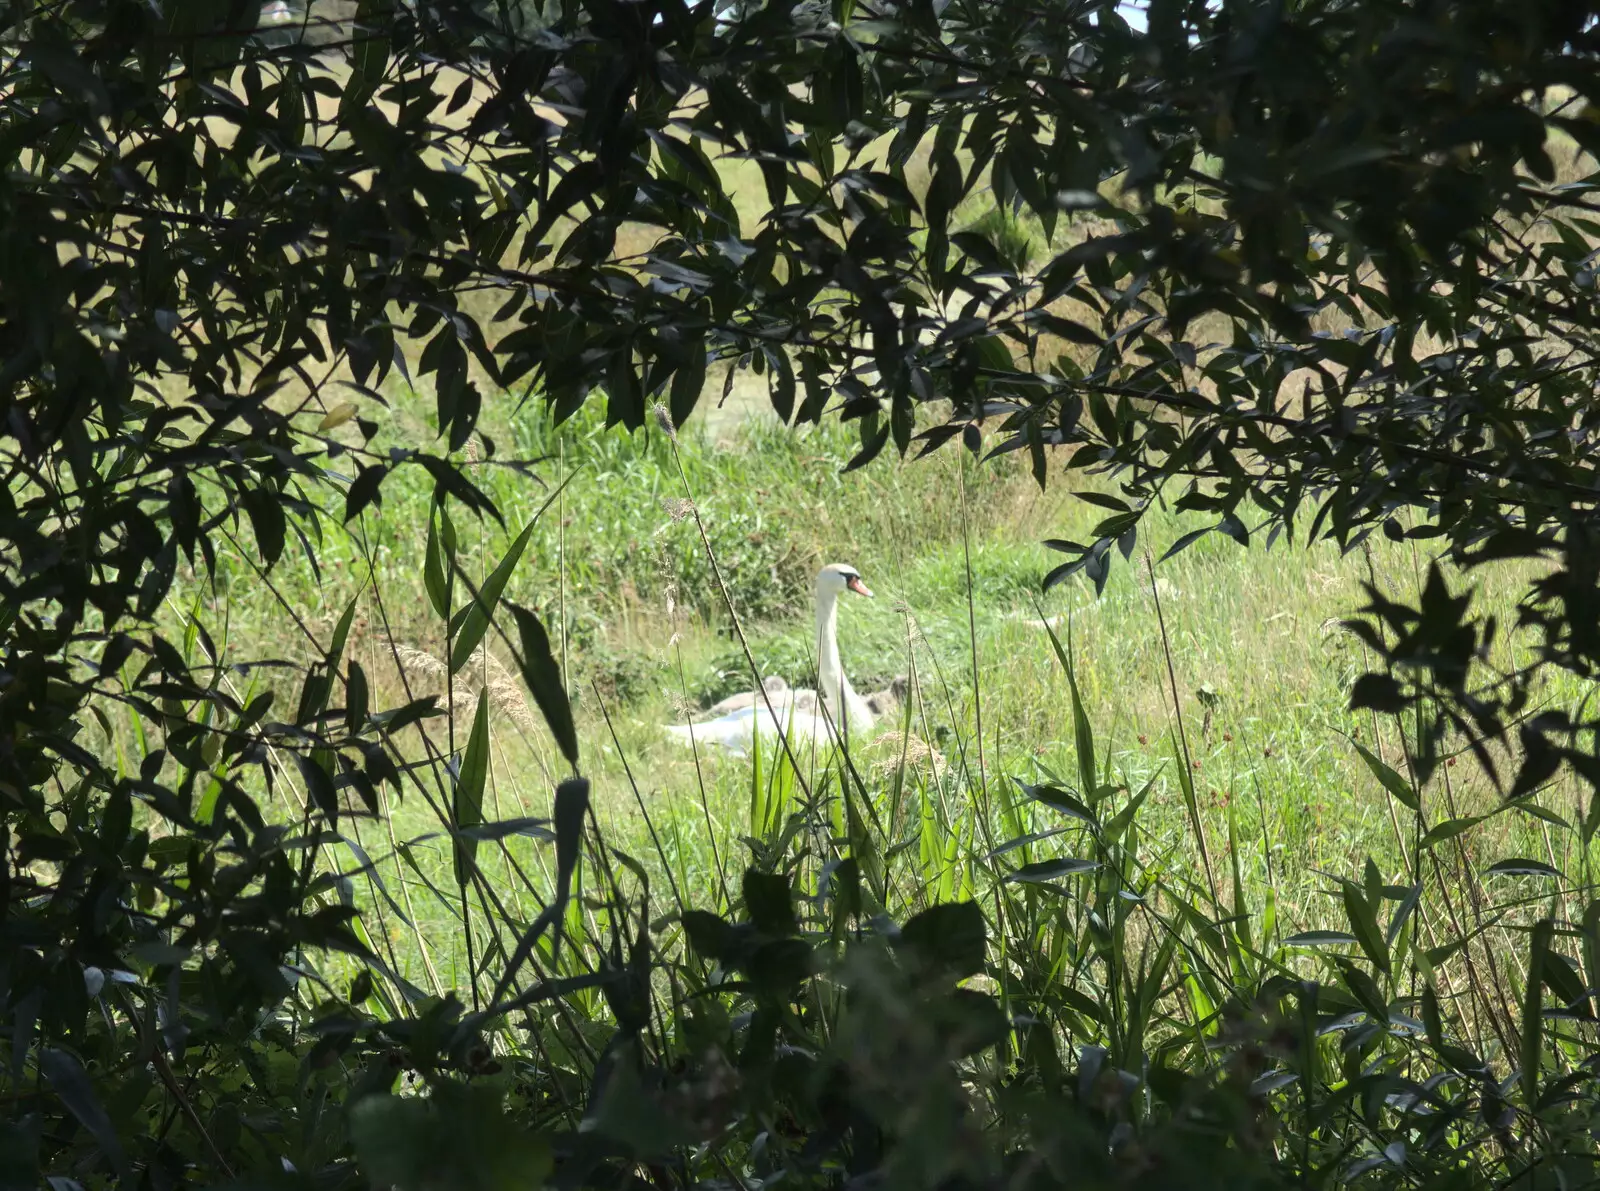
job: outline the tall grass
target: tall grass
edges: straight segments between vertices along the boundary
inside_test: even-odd
[[[361,989],[388,1019],[428,1020],[393,1043],[447,1112],[453,1071],[467,1071],[516,1128],[600,1138],[629,1161],[676,1164],[669,1181],[796,1177],[840,1140],[827,1063],[851,1072],[850,1110],[871,1118],[891,1184],[926,1187],[954,1174],[986,1178],[1021,1154],[1069,1170],[1156,1170],[1194,1150],[1208,1175],[1338,1183],[1450,1176],[1487,1184],[1591,1159],[1578,1080],[1591,1049],[1599,915],[1589,896],[1592,815],[1559,783],[1509,805],[1465,759],[1416,788],[1403,724],[1344,712],[1346,688],[1366,662],[1339,622],[1366,583],[1410,592],[1425,560],[1387,545],[1343,557],[1320,547],[1248,551],[1208,538],[1166,563],[1119,567],[1104,593],[1036,590],[1047,559],[1034,542],[1093,516],[1063,492],[1040,497],[1026,475],[954,454],[861,475],[839,473],[852,448],[837,432],[622,437],[585,423],[557,430],[528,408],[476,447],[507,526],[440,518],[427,491],[396,484],[380,513],[348,527],[321,520],[320,573],[289,563],[265,584],[237,556],[214,589],[191,580],[170,605],[171,639],[191,657],[355,659],[377,708],[437,695],[445,714],[389,726],[401,770],[370,809],[352,801],[317,845],[323,897],[361,907],[358,935],[382,964],[306,959],[319,989]],[[759,748],[748,760],[678,749],[658,729],[690,705],[750,684],[749,664],[799,680],[812,663],[807,594],[818,561],[854,561],[881,595],[843,612],[843,656],[858,685],[904,673],[913,695],[881,734],[844,752]],[[484,587],[531,523],[504,594],[541,614],[575,703],[586,781],[549,796],[570,770],[495,631],[451,664],[444,625]],[[168,764],[156,725],[128,713],[109,732],[125,773]],[[286,823],[308,818],[321,793],[285,769],[271,796]],[[280,681],[271,669],[236,670],[241,706]],[[545,458],[543,482],[491,467],[508,452]],[[1192,524],[1158,512],[1146,538],[1156,554]],[[365,1163],[396,1137],[370,1121],[353,1133]],[[1504,605],[1523,576],[1494,574],[1480,598]],[[510,995],[521,1008],[493,1024],[472,1014]],[[441,596],[439,556],[453,554],[457,580]],[[1543,692],[1556,705],[1587,697],[1576,684]],[[1040,1130],[1052,1111],[1088,1134]]]
[[[612,891],[568,924],[586,947],[550,956],[546,979],[603,979],[636,895],[646,899],[668,978],[660,1005],[675,1016],[645,1050],[684,1058],[699,1079],[729,1060],[750,1029],[724,1016],[697,1022],[693,1001],[770,1011],[790,1000],[802,1011],[778,1033],[823,1055],[865,1045],[879,1128],[917,1138],[894,1150],[890,1183],[914,1187],[998,1162],[929,1122],[940,1062],[956,1062],[961,1096],[1003,1140],[990,1148],[1063,1146],[1063,1136],[1035,1133],[1014,1099],[1017,1080],[1059,1097],[1075,1070],[1077,1108],[1094,1108],[1118,1159],[1197,1145],[1185,1108],[1232,1106],[1236,1118],[1219,1123],[1228,1163],[1341,1183],[1382,1169],[1404,1183],[1420,1174],[1503,1178],[1528,1170],[1527,1148],[1583,1165],[1593,1145],[1575,1143],[1569,1118],[1546,1111],[1591,1043],[1582,975],[1593,915],[1584,885],[1566,879],[1553,861],[1588,869],[1583,829],[1543,806],[1504,811],[1498,833],[1460,811],[1449,765],[1437,790],[1410,783],[1398,728],[1353,748],[1366,776],[1360,791],[1395,831],[1383,857],[1319,875],[1281,844],[1260,765],[1238,759],[1220,693],[1191,703],[1179,687],[1166,732],[1126,749],[1080,680],[1076,632],[1045,627],[1035,645],[1053,668],[1063,742],[1021,756],[998,735],[982,770],[976,719],[953,712],[983,695],[982,650],[970,690],[953,686],[932,642],[912,642],[919,682],[900,729],[927,723],[931,707],[951,715],[939,765],[903,733],[885,765],[848,753],[816,757],[780,750],[698,780],[690,798],[649,801],[633,786],[649,840],[613,819],[597,837],[593,858]],[[844,1002],[770,949],[790,931],[845,942],[867,922],[896,921],[910,971],[972,976],[970,999],[936,1010],[855,944],[837,973],[857,998]],[[700,1127],[749,1175],[802,1163],[798,1147],[757,1158],[743,1147],[761,1128],[730,1092],[707,1119],[677,1119],[681,1143]],[[634,1116],[598,1112],[594,1127],[620,1145],[646,1153],[663,1141]],[[749,1092],[753,1104],[792,1113],[816,1095],[806,1087]],[[621,1010],[578,999],[578,1022],[540,1018],[556,1037]],[[1545,1026],[1541,1005],[1550,993],[1575,1024]],[[1207,793],[1209,765],[1229,766],[1230,793]],[[884,1036],[927,1063],[911,1076]],[[1177,643],[1146,619],[1164,660]],[[736,929],[770,939],[752,951]],[[991,718],[1009,702],[991,686]],[[1521,856],[1543,844],[1551,863]],[[603,1070],[571,1055],[575,1072]]]
[[[538,480],[490,467],[487,485],[506,513],[506,528],[467,522],[454,527],[461,573],[480,583],[527,522],[533,531],[507,595],[537,610],[559,636],[583,737],[600,743],[588,762],[600,815],[636,855],[653,852],[639,803],[652,807],[658,832],[691,852],[671,860],[683,877],[709,872],[714,832],[743,833],[752,780],[782,786],[782,766],[687,754],[664,739],[657,725],[751,683],[742,646],[732,638],[724,600],[738,611],[761,670],[802,681],[811,668],[810,576],[821,561],[853,561],[880,595],[845,607],[840,630],[846,667],[862,690],[915,674],[919,694],[908,725],[865,749],[859,774],[905,791],[928,786],[917,814],[955,839],[978,830],[955,813],[968,780],[989,791],[1075,769],[1075,731],[1042,615],[1076,641],[1079,692],[1105,715],[1104,760],[1134,785],[1150,780],[1148,828],[1175,849],[1193,830],[1170,746],[1180,717],[1188,716],[1187,771],[1200,822],[1220,855],[1233,823],[1246,880],[1273,887],[1282,913],[1310,924],[1328,909],[1316,868],[1344,869],[1371,854],[1391,876],[1401,870],[1408,842],[1355,745],[1394,765],[1402,754],[1394,728],[1344,712],[1345,690],[1366,659],[1337,619],[1358,604],[1361,580],[1398,593],[1414,590],[1419,559],[1386,543],[1344,558],[1326,547],[1244,551],[1222,538],[1205,539],[1156,569],[1154,590],[1140,566],[1119,567],[1102,597],[1073,586],[1039,597],[1036,579],[1049,565],[1038,539],[1066,535],[1094,515],[1064,489],[1041,496],[1023,470],[954,455],[840,475],[853,446],[839,430],[798,433],[755,423],[720,441],[689,429],[681,438],[685,476],[727,588],[719,590],[663,435],[608,433],[596,419],[556,428],[531,405],[487,430],[505,456],[546,459]],[[538,814],[561,767],[495,640],[445,688],[442,626],[430,610],[420,565],[431,493],[400,471],[380,513],[342,531],[331,517],[322,525],[321,571],[287,565],[266,585],[237,557],[213,590],[197,582],[171,601],[180,641],[203,625],[237,657],[313,655],[346,611],[353,609],[348,649],[374,685],[374,705],[430,694],[452,697],[459,729],[427,728],[441,752],[458,751],[483,691],[492,746],[487,795],[505,817]],[[398,852],[391,884],[415,897],[427,891],[417,870],[447,862],[450,851],[436,838]],[[391,806],[382,831],[392,846],[436,828],[418,795]],[[1500,844],[1543,849],[1542,822],[1507,812],[1482,826]],[[1479,774],[1450,769],[1462,814],[1492,809],[1492,794]],[[1192,526],[1157,512],[1146,539],[1158,552]],[[399,397],[389,434],[413,433],[420,403]],[[1519,576],[1501,575],[1481,597],[1507,608]],[[1548,791],[1541,801],[1571,819],[1571,793]],[[970,551],[963,547],[959,487],[968,487]],[[1547,696],[1571,704],[1583,692],[1561,687]],[[627,791],[628,770],[645,778],[638,799]],[[536,849],[513,864],[537,865]]]

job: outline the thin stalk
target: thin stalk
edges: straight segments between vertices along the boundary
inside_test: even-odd
[[[975,729],[979,774],[979,787],[987,810],[986,766],[984,752],[980,673],[976,634],[970,546],[970,529],[965,478],[965,459],[958,453],[956,457],[956,465],[962,522],[962,539],[970,647],[973,678]]]
[[[727,885],[725,870],[719,854],[716,831],[710,811],[704,774],[701,763],[698,741],[694,737],[691,716],[690,747],[695,767],[700,803],[706,826],[713,864],[717,874],[722,893],[724,908],[731,908],[733,904]],[[674,647],[681,687],[687,704],[688,690],[681,654],[681,646],[674,642]]]
[[[591,684],[611,738],[640,811],[648,830],[680,912],[687,907],[673,876],[671,866],[627,760],[623,746],[618,738],[605,701],[596,682],[592,680]]]
[[[1161,637],[1184,765],[1192,776],[1194,768],[1187,740],[1169,638],[1150,554],[1146,550],[1145,560],[1158,619],[1158,625]],[[1197,800],[1188,799],[1188,810],[1207,878],[1209,895],[1215,907],[1218,898],[1216,878],[1208,844],[1199,815]]]

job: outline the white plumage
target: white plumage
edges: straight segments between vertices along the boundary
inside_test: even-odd
[[[870,705],[854,690],[842,668],[837,641],[837,610],[839,597],[846,591],[868,597],[873,596],[852,565],[835,563],[823,567],[817,575],[815,591],[820,707],[817,690],[791,689],[783,679],[774,676],[764,681],[764,695],[753,692],[733,696],[712,708],[713,717],[703,721],[666,726],[667,733],[681,742],[716,746],[740,754],[747,752],[755,736],[775,740],[782,730],[792,748],[813,743],[829,743],[843,735],[847,741],[870,727],[876,718]]]

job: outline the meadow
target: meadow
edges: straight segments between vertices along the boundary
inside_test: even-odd
[[[279,1191],[766,1191],[1054,1191],[1058,1188],[1600,1188],[1600,909],[1590,861],[1600,810],[1591,649],[1522,631],[1534,564],[1460,569],[1427,554],[1427,541],[1534,557],[1530,526],[1574,544],[1592,512],[1593,284],[1594,108],[1572,64],[1593,60],[1567,15],[1488,6],[1166,6],[1137,41],[1105,4],[1046,14],[974,6],[582,5],[504,39],[511,14],[342,3],[322,53],[244,53],[194,13],[36,11],[8,63],[17,173],[5,242],[39,291],[12,293],[7,550],[0,567],[0,801],[8,827],[0,1183],[65,1191],[271,1186]],[[847,747],[692,748],[668,731],[770,676],[817,684],[812,580],[828,562],[854,565],[877,595],[842,597],[842,663],[858,690],[905,694]],[[1446,683],[1459,633],[1442,581],[1501,626],[1448,708],[1552,659],[1503,734],[1432,733],[1428,698],[1395,715],[1350,710],[1361,676],[1387,662]],[[1264,508],[1217,526],[1160,504],[1129,534],[1105,514],[1149,493],[1083,466],[1096,451],[1197,476],[1199,505],[1253,490],[1392,521],[1348,547],[1270,532]],[[920,430],[1025,401],[1077,449],[993,454],[1006,430],[975,423],[923,458],[872,455],[885,393],[904,377]],[[1041,582],[1076,542],[1118,543],[1108,581]],[[1368,598],[1430,605],[1408,641],[1353,628]],[[779,424],[767,388],[795,368],[811,425]]]
[[[1416,824],[1359,750],[1407,772],[1397,726],[1347,711],[1349,685],[1370,660],[1340,622],[1361,607],[1365,582],[1394,597],[1415,596],[1427,558],[1379,537],[1345,555],[1328,543],[1238,544],[1216,533],[1157,563],[1199,521],[1158,512],[1133,558],[1118,562],[1102,595],[1080,577],[1044,593],[1039,579],[1060,558],[1040,542],[1082,536],[1099,512],[1075,494],[1107,483],[1056,467],[1044,492],[1013,457],[983,461],[953,445],[929,457],[842,470],[858,446],[849,427],[786,428],[752,405],[694,420],[673,443],[654,425],[629,436],[591,410],[558,428],[538,401],[494,406],[463,458],[502,510],[506,524],[452,514],[460,574],[481,583],[524,525],[533,529],[504,596],[538,611],[558,645],[602,835],[648,873],[658,913],[676,890],[695,890],[726,910],[730,876],[775,841],[809,792],[841,789],[833,762],[699,753],[668,740],[661,726],[752,684],[741,635],[762,672],[805,683],[814,671],[811,578],[823,561],[853,562],[877,595],[848,601],[839,619],[843,664],[860,691],[911,675],[917,696],[853,757],[848,776],[884,833],[880,850],[904,865],[911,908],[973,891],[1042,853],[1038,842],[995,853],[1000,842],[1060,830],[1059,808],[1024,797],[1024,786],[1071,787],[1081,765],[1072,695],[1057,647],[1069,648],[1104,787],[1144,792],[1137,818],[1149,862],[1169,879],[1220,897],[1230,871],[1277,938],[1340,927],[1345,914],[1330,874],[1355,874],[1370,856],[1387,886],[1404,886],[1418,859]],[[512,825],[490,838],[497,910],[515,921],[533,916],[551,889],[546,820],[562,764],[499,636],[449,679],[442,621],[430,608],[423,569],[432,488],[420,471],[401,471],[385,486],[383,504],[345,527],[334,512],[315,518],[317,566],[295,547],[265,580],[248,559],[248,530],[230,540],[215,587],[195,576],[168,603],[178,635],[196,619],[233,659],[313,661],[348,610],[348,656],[369,676],[375,708],[433,695],[450,714],[406,730],[401,746],[418,761],[412,780],[388,789],[380,817],[345,819],[350,893],[381,923],[394,970],[436,992],[470,987],[492,939],[469,940],[451,861],[449,756],[460,756],[480,691],[485,693],[491,746],[483,817]],[[1452,759],[1426,800],[1430,823],[1471,824],[1450,834],[1462,881],[1502,856],[1534,857],[1570,874],[1583,810],[1559,784],[1510,809],[1469,759]],[[429,402],[395,382],[379,445],[430,438]],[[1511,622],[1525,573],[1476,573],[1477,599]],[[1573,706],[1587,694],[1575,682],[1542,692],[1551,705]],[[1316,955],[1287,949],[1282,961],[1304,968]]]

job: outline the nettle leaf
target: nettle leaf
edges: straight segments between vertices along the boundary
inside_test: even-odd
[[[937,972],[958,979],[983,972],[986,960],[987,929],[981,907],[976,902],[957,902],[935,906],[912,917],[900,929],[898,944],[901,951],[914,958],[924,971]]]
[[[742,888],[746,911],[754,925],[765,934],[781,937],[792,935],[799,931],[791,900],[790,882],[785,876],[751,869],[744,874]]]
[[[1350,705],[1352,710],[1371,710],[1387,714],[1397,714],[1405,710],[1410,703],[1393,675],[1369,673],[1360,676],[1352,688]]]

